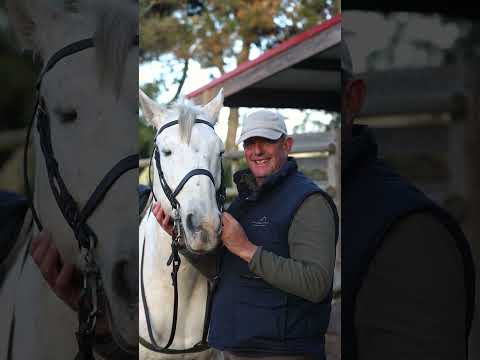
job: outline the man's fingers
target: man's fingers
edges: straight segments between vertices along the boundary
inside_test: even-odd
[[[58,275],[59,261],[59,255],[58,251],[50,240],[49,246],[44,255],[39,266],[40,271],[45,279],[51,287],[54,287],[55,282]]]
[[[165,214],[165,215],[162,220],[162,227],[167,228],[169,227],[170,223],[170,216]]]
[[[62,268],[56,279],[54,286],[54,290],[57,295],[71,307],[74,309],[78,309],[78,304],[80,292],[80,287],[78,275],[78,271],[74,265],[67,263]]]
[[[49,235],[46,230],[43,230],[33,238],[31,243],[30,246],[30,255],[33,255],[34,253],[37,249],[39,245],[49,238]]]
[[[36,244],[35,248],[32,253],[32,257],[36,264],[39,265],[41,264],[45,254],[50,246],[51,240],[49,236],[45,233],[41,233],[37,236],[36,240]]]
[[[229,224],[231,223],[233,219],[232,215],[231,215],[227,212],[223,212],[222,215],[222,222],[223,220],[225,226],[225,224]]]
[[[56,280],[55,284],[55,288],[62,292],[69,289],[75,282],[77,280],[76,277],[76,269],[74,265],[69,263],[66,263],[62,268]]]

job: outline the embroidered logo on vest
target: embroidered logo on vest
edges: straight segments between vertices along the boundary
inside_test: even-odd
[[[264,216],[257,221],[253,221],[250,223],[254,226],[266,226],[270,223],[268,218],[266,217],[268,216]]]

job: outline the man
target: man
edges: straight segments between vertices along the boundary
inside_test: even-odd
[[[239,194],[223,217],[222,240],[225,248],[220,257],[219,280],[213,301],[208,344],[224,352],[225,359],[324,359],[324,337],[329,321],[332,284],[338,223],[336,210],[332,200],[310,180],[298,171],[296,161],[288,156],[294,140],[287,135],[285,123],[281,115],[269,111],[261,110],[250,113],[245,119],[239,142],[243,142],[248,170],[240,171],[234,175]],[[153,211],[159,222],[167,231],[171,232],[170,218],[156,205]]]
[[[466,359],[468,334],[472,318],[474,296],[473,263],[468,243],[458,225],[449,215],[392,170],[377,157],[377,146],[370,130],[364,126],[353,125],[354,118],[361,110],[366,92],[365,83],[352,75],[352,65],[347,48],[343,44],[342,71],[343,104],[342,115],[342,340],[342,358],[346,360],[361,359],[378,360],[415,359]]]

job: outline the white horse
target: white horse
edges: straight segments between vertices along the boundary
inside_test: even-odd
[[[168,185],[173,191],[188,172],[195,169],[206,169],[213,175],[214,184],[208,176],[202,175],[191,177],[177,195],[187,248],[196,252],[211,252],[219,243],[219,236],[221,228],[221,215],[217,206],[216,193],[221,183],[221,155],[224,149],[223,144],[212,128],[205,124],[195,123],[195,119],[205,120],[214,125],[217,121],[219,112],[223,104],[223,91],[206,106],[195,106],[186,99],[169,109],[163,108],[140,91],[140,101],[146,120],[157,129],[177,119],[179,124],[164,129],[156,138],[156,145],[160,154],[161,167]],[[154,339],[159,346],[164,346],[170,338],[174,297],[171,274],[172,268],[166,264],[171,253],[171,237],[162,229],[153,215],[147,212],[140,225],[139,238],[139,252],[142,257],[142,248],[145,241],[144,267],[143,272],[146,298],[153,331]],[[178,289],[179,293],[178,316],[175,338],[170,349],[189,349],[201,340],[203,331],[205,307],[207,295],[207,279],[202,275],[181,255],[182,260],[178,276]],[[140,359],[212,359],[221,355],[212,349],[195,354],[174,355],[155,353],[140,345]],[[163,209],[171,216],[172,207],[161,186],[155,163],[153,160],[153,186],[154,192]],[[144,308],[140,301],[139,335],[151,342],[148,332]]]
[[[85,38],[94,38],[95,47],[83,50],[59,61],[44,77],[41,90],[50,119],[52,144],[62,177],[68,189],[81,208],[104,176],[119,160],[138,151],[137,130],[138,46],[131,44],[137,35],[138,7],[136,2],[73,0],[7,0],[8,16],[14,32],[22,48],[30,50],[45,63],[54,53],[68,45]],[[57,360],[73,359],[78,350],[75,335],[77,327],[77,315],[54,295],[29,256],[26,240],[5,280],[0,293],[0,359],[5,359],[8,348],[12,359],[32,359]],[[138,222],[138,199],[137,195],[138,171],[130,170],[118,179],[87,222],[99,239],[94,252],[101,275],[107,301],[107,311],[114,338],[125,348],[137,352],[138,336],[138,301],[137,284],[138,254],[137,250]],[[44,227],[50,231],[64,261],[82,266],[77,241],[62,215],[52,194],[42,153],[36,137],[34,164],[34,204]],[[10,332],[14,314],[14,332]]]

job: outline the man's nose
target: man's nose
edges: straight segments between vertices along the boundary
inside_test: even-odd
[[[261,143],[257,141],[257,142],[254,143],[254,153],[255,155],[259,155],[263,153],[263,147]]]

